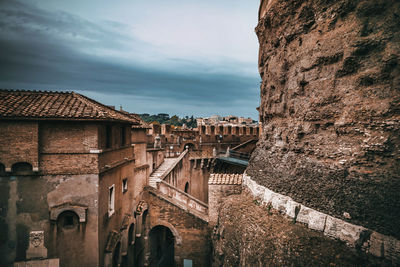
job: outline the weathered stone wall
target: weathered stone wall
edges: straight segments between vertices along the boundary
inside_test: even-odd
[[[99,191],[98,212],[99,232],[99,236],[100,266],[103,266],[105,260],[104,255],[107,242],[111,231],[115,231],[120,232],[123,220],[126,214],[133,215],[137,201],[135,201],[136,196],[135,193],[135,189],[134,164],[131,162],[105,172],[100,174]],[[114,201],[114,210],[113,214],[109,214],[109,188],[114,185],[115,194]],[[123,179],[127,179],[127,183],[128,187],[127,191],[123,191]]]
[[[243,185],[259,202],[284,214],[293,219],[294,222],[304,223],[307,227],[316,231],[323,232],[324,235],[344,242],[349,246],[381,258],[385,258],[396,265],[400,262],[400,241],[392,237],[383,235],[379,233],[358,225],[355,225],[345,221],[317,211],[294,201],[289,197],[272,191],[265,187],[258,184],[245,174],[243,177]]]
[[[204,161],[203,166],[201,164],[198,164],[195,169],[194,161],[190,161],[190,167],[188,175],[189,179],[189,185],[190,189],[189,194],[203,202],[208,203],[208,181],[210,174],[211,167],[208,167],[208,161]],[[184,185],[183,185],[183,191],[184,189]]]
[[[1,206],[2,237],[0,245],[0,266],[9,266],[14,261],[25,261],[30,231],[44,231],[45,239],[45,246],[48,250],[48,258],[60,258],[64,266],[75,266],[78,259],[84,264],[89,266],[98,264],[97,227],[97,197],[98,175],[79,175],[57,176],[14,176],[0,177],[1,199]],[[57,218],[51,219],[48,214],[53,208],[65,204],[72,206],[79,205],[87,207],[86,222],[77,222],[73,228],[65,229]]]
[[[301,224],[283,215],[268,205],[261,205],[260,201],[245,190],[239,195],[232,195],[225,198],[222,204],[218,223],[214,228],[212,236],[213,248],[213,266],[217,267],[246,266],[396,266],[393,262],[362,253],[345,245],[343,242],[325,237],[319,232],[308,229]]]
[[[210,184],[208,187],[208,203],[209,207],[208,211],[209,221],[210,226],[212,226],[216,224],[218,220],[218,216],[220,211],[220,207],[226,197],[235,194],[240,194],[242,191],[242,185],[220,185]]]
[[[258,183],[278,193],[291,197],[294,201],[354,224],[360,225],[384,234],[400,237],[400,162],[400,57],[400,2],[392,0],[380,1],[364,0],[352,1],[348,0],[334,1],[316,0],[300,1],[294,0],[286,1],[266,0],[261,3],[260,18],[256,31],[260,41],[259,70],[262,78],[261,93],[260,118],[263,125],[263,133],[246,172]]]

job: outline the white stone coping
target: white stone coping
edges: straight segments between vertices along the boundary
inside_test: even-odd
[[[311,229],[322,232],[326,236],[344,241],[348,246],[353,247],[360,246],[366,252],[378,257],[384,257],[396,263],[400,263],[400,241],[393,237],[384,235],[364,227],[350,223],[310,208],[296,202],[289,197],[272,191],[252,180],[245,172],[243,175],[243,186],[248,188],[254,197],[259,198],[264,205],[268,205],[292,218],[296,218],[296,221],[306,224]],[[369,238],[367,233],[370,233]]]

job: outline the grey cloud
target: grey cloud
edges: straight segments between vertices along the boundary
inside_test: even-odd
[[[256,103],[258,91],[259,79],[256,75],[252,77],[237,72],[231,73],[225,70],[221,72],[209,70],[214,67],[189,60],[169,59],[166,64],[173,62],[172,66],[145,65],[104,56],[97,56],[83,52],[81,48],[88,49],[102,47],[116,49],[127,49],[126,43],[133,42],[139,46],[149,45],[123,35],[126,25],[117,22],[107,21],[100,25],[91,22],[70,14],[63,12],[52,13],[18,1],[0,2],[0,52],[0,87],[50,90],[48,89],[67,90],[77,90],[107,94],[132,95],[165,102],[174,105],[180,102],[186,105],[206,106],[211,105],[222,107],[226,106]]]

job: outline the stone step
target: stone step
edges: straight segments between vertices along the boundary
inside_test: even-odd
[[[178,159],[179,158],[168,158],[164,160],[164,161],[157,169],[153,171],[149,178],[149,185],[155,188],[157,187],[157,183],[160,179],[160,177],[164,175],[166,171],[167,171],[171,168],[170,167],[174,165]]]

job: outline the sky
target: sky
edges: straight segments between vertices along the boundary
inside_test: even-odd
[[[117,106],[134,113],[166,113],[187,116],[233,115],[258,118],[256,108],[259,103],[259,91],[260,79],[257,68],[258,52],[258,43],[254,30],[257,23],[259,0],[155,0],[151,1],[137,0],[0,0],[0,88],[15,89],[73,91],[86,95],[104,104]]]

